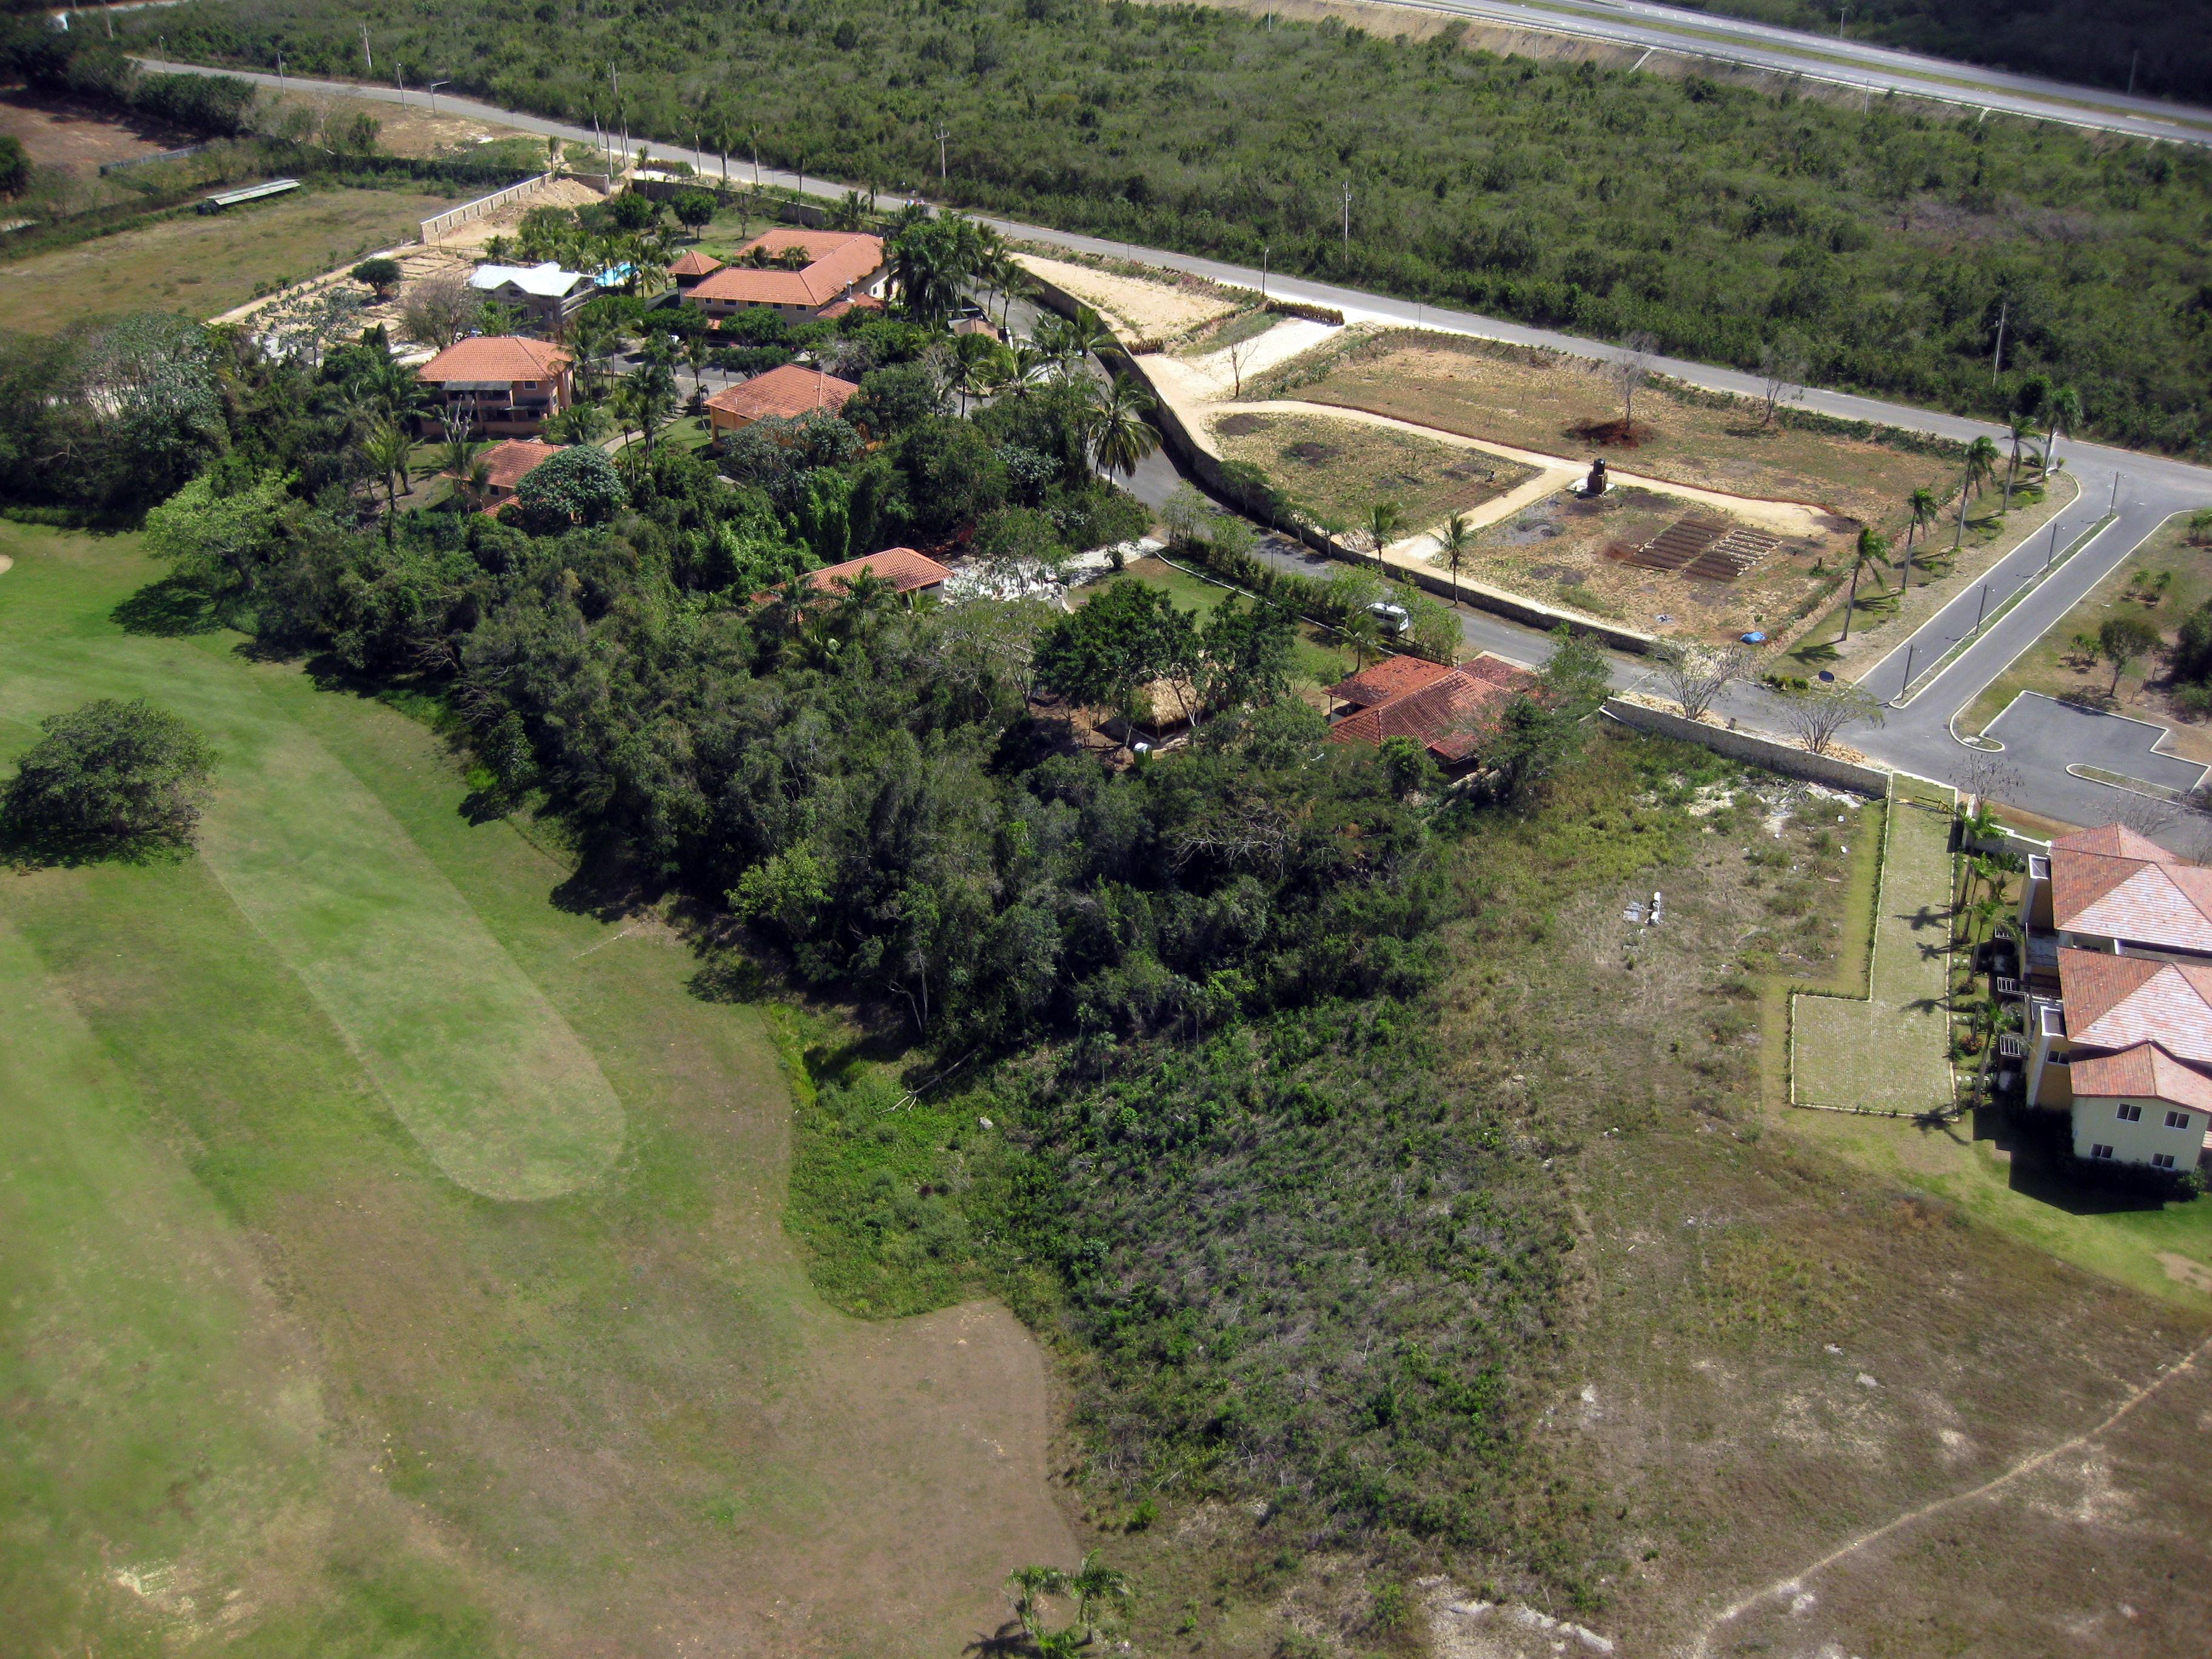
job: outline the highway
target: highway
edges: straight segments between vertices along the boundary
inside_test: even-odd
[[[1376,0],[1381,5],[1444,13],[1496,24],[1611,43],[1622,47],[1707,58],[1715,62],[1802,76],[1805,79],[1875,96],[1889,92],[2147,138],[2212,145],[2212,111],[1946,60],[1849,39],[1813,34],[1718,15],[1625,0]]]
[[[1886,765],[1954,784],[1966,784],[1983,756],[1953,736],[1952,717],[2172,514],[2212,505],[2212,470],[2150,454],[2068,441],[2060,458],[2081,484],[2079,498],[2059,516],[2055,549],[2062,552],[2108,515],[2114,520],[2045,578],[2046,532],[2016,550],[1869,671],[1868,687],[1894,702],[1881,728],[1853,727],[1843,738]],[[2078,775],[2073,765],[2121,769],[2117,760],[2142,749],[2140,723],[2105,716],[2101,720],[2054,722],[2002,757],[2021,779],[2007,804],[2073,823],[2100,823],[2146,799]],[[1395,324],[1539,346],[1600,360],[1610,353],[1606,344],[1565,334],[1275,273],[1263,278],[1269,295],[1337,308],[1350,320]],[[1005,234],[1044,246],[1131,259],[1258,289],[1263,273],[1223,262],[1012,222],[987,219]],[[1873,422],[1967,441],[1981,434],[2003,442],[2004,430],[1989,422],[1842,392],[1808,387],[1798,405],[1850,420]],[[1498,617],[1467,610],[1462,625],[1470,644],[1525,663],[1540,662],[1547,648],[1540,635]],[[438,106],[452,113],[589,144],[590,129],[441,94]],[[1683,360],[1654,357],[1653,370],[1705,388],[1755,397],[1763,390],[1757,375]],[[1769,694],[1757,685],[1738,684],[1717,708],[1750,727],[1786,731]],[[420,91],[292,77],[291,88],[346,94],[378,101],[427,104]],[[835,200],[847,185],[763,169],[763,184]],[[653,153],[718,174],[723,159],[654,142]],[[1650,681],[1649,664],[1620,656],[1613,659],[1614,684],[1626,689]],[[1148,500],[1170,487],[1167,470],[1157,464],[1136,482]],[[210,74],[242,72],[149,60],[149,69]],[[1931,681],[1927,672],[1964,641],[1966,646]],[[1907,666],[1919,684],[1909,700],[1901,699]],[[276,76],[248,73],[245,78],[275,87]],[[1990,618],[1978,631],[1971,611]]]

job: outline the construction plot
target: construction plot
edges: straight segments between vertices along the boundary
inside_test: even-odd
[[[1948,1049],[1948,961],[1951,928],[1950,811],[1942,804],[1910,799],[1893,793],[1887,816],[1866,999],[1800,993],[1791,999],[1790,1102],[1800,1107],[1911,1116],[1948,1109],[1954,1096]]]

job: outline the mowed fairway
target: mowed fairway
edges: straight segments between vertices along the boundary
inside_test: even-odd
[[[320,689],[297,665],[250,662],[227,635],[165,640],[125,634],[110,612],[155,572],[130,542],[0,526],[0,757],[30,741],[37,717],[95,695],[147,695],[203,725],[224,751],[203,855],[173,864],[0,873],[0,1553],[11,1652],[656,1655],[951,1651],[997,1621],[1003,1574],[1071,1547],[1044,1487],[1045,1389],[1040,1356],[1004,1310],[977,1304],[899,1324],[862,1325],[823,1309],[781,1231],[788,1097],[756,1014],[690,995],[691,957],[657,924],[605,924],[549,902],[566,872],[503,823],[468,824],[453,765],[426,731],[381,705]]]

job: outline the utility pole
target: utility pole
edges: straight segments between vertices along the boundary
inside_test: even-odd
[[[434,114],[435,111],[435,91],[441,86],[450,83],[448,79],[429,82],[427,88],[429,108]]]
[[[1849,11],[1849,8],[1846,4],[1840,9],[1838,32],[1838,39],[1844,39]]]
[[[1263,243],[1263,251],[1262,281],[1261,286],[1261,295],[1264,302],[1267,296],[1267,286],[1268,271],[1269,249],[1268,246]]]
[[[2115,472],[2113,479],[2111,499],[2108,504],[2108,516],[2117,513],[2117,494],[2118,484],[2121,481],[2121,476]]]
[[[280,97],[286,92],[285,78],[282,52],[280,49],[276,54],[276,73],[280,86]]]
[[[2002,373],[2002,355],[2008,315],[2008,295],[2001,301],[2001,311],[1993,356],[1992,380],[1994,384]]]
[[[948,177],[946,142],[949,137],[949,131],[941,120],[936,126],[934,135],[940,149],[940,184],[944,183]]]
[[[368,27],[364,22],[360,29],[364,56],[365,75],[374,75],[374,64]]]
[[[761,189],[760,165],[757,151],[757,131],[756,128],[750,134],[750,143],[751,157],[754,177],[753,181],[754,188],[757,193]]]
[[[2054,515],[2051,524],[2051,533],[2046,556],[2046,562],[2044,569],[2047,573],[2055,556],[2056,540],[2058,526],[2057,517]]]
[[[2127,93],[2130,97],[2133,95],[2141,55],[2139,48],[2132,53]]]
[[[1352,200],[1352,194],[1347,179],[1344,181],[1342,189],[1343,220],[1343,247],[1346,259],[1348,264],[1349,224],[1349,210]]]
[[[1984,583],[1980,589],[1980,604],[1978,609],[1977,621],[1970,633],[1969,637],[1980,628],[1986,611],[1986,603],[1990,591],[1990,584]]]

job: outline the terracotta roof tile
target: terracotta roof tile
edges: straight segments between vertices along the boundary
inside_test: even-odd
[[[2154,1099],[2212,1113],[2212,1080],[2175,1058],[2157,1043],[2144,1042],[2122,1051],[2075,1060],[2070,1069],[2071,1091],[2077,1097],[2133,1097]]]
[[[2059,968],[2068,1036],[2074,1044],[2118,1051],[2153,1041],[2176,1055],[2193,1062],[2212,1064],[2212,964],[2181,964],[2069,948],[2059,951]]]
[[[560,447],[535,440],[511,440],[498,443],[484,453],[482,459],[488,470],[490,488],[512,491],[534,468],[560,452]]]
[[[507,381],[554,379],[574,361],[570,353],[550,343],[514,336],[476,336],[455,343],[423,365],[417,374],[423,381],[437,384],[451,381]]]
[[[1518,685],[1471,665],[1454,669],[1419,688],[1351,714],[1331,728],[1331,740],[1377,744],[1391,736],[1411,736],[1443,762],[1451,763],[1468,759],[1489,733],[1503,706]],[[1523,684],[1534,677],[1521,675]]]
[[[824,592],[846,589],[865,571],[888,583],[902,594],[942,583],[953,574],[948,568],[911,548],[896,547],[811,572],[805,580],[817,590]]]
[[[793,418],[821,409],[835,413],[860,388],[855,384],[798,364],[786,364],[724,390],[706,399],[706,407],[752,421],[768,418]]]
[[[2165,858],[2155,861],[2140,857],[2094,852],[2055,843],[2051,856],[2053,924],[2057,928],[2155,947],[2212,953],[2212,872]]]
[[[684,254],[668,268],[672,276],[703,276],[724,268],[722,262],[696,249]]]
[[[1383,658],[1363,670],[1328,688],[1328,696],[1362,707],[1372,707],[1436,683],[1452,672],[1450,666],[1407,654]]]
[[[2174,855],[2130,827],[2116,823],[2075,832],[2053,840],[2053,850],[2078,851],[2164,863],[2177,862]]]
[[[693,286],[688,297],[699,301],[819,307],[843,296],[849,289],[874,275],[884,265],[883,240],[870,235],[776,228],[739,249],[738,258],[757,248],[772,257],[795,247],[810,263],[799,270],[748,267],[732,262]]]

